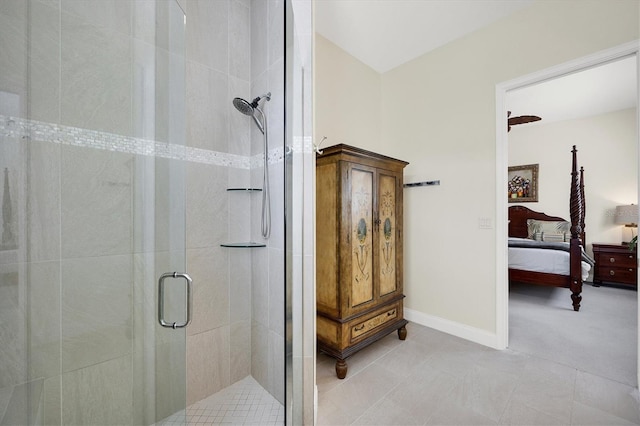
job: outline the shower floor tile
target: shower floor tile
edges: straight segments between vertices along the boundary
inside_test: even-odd
[[[284,407],[257,382],[251,376],[247,377],[214,394],[187,407],[186,416],[187,425],[250,425],[279,426],[284,424]],[[184,425],[184,412],[180,412],[157,423],[163,426]]]

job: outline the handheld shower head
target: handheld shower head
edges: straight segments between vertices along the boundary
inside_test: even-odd
[[[233,99],[233,104],[236,109],[242,113],[249,116],[253,115],[256,108],[258,108],[259,102],[263,99],[269,101],[271,97],[271,93],[270,92],[254,98],[252,102],[248,102],[248,101],[242,98],[237,97]]]
[[[252,116],[254,113],[254,108],[251,103],[241,98],[234,98],[233,100],[233,104],[236,109],[243,114],[244,114],[248,116]]]
[[[257,110],[264,119],[264,115],[259,107],[259,102],[263,99],[269,101],[271,97],[271,93],[269,92],[253,99],[251,103],[246,100],[242,98],[237,97],[233,99],[233,104],[236,109],[244,115],[251,116],[262,133],[264,133],[264,123],[258,120],[255,115]]]

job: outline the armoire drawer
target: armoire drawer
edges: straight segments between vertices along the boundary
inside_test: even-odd
[[[352,343],[362,339],[391,323],[403,318],[402,307],[402,301],[390,304],[369,314],[367,314],[353,320],[348,324],[350,337],[350,342]]]

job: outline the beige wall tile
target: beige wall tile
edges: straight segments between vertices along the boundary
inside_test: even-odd
[[[229,105],[231,101],[228,97],[228,74],[212,69],[196,61],[189,60],[187,64],[187,83],[186,87],[187,117],[187,145],[189,146],[223,152],[227,152],[228,146],[228,127]]]
[[[284,326],[285,308],[285,299],[284,254],[283,250],[268,248],[269,258],[269,330],[283,337],[285,334]]]
[[[252,241],[251,234],[251,206],[252,200],[261,197],[261,192],[257,191],[252,192],[248,191],[229,191],[228,203],[229,209],[229,241],[242,242]]]
[[[269,332],[267,327],[258,323],[254,320],[252,323],[251,336],[251,373],[253,377],[264,389],[268,390],[269,388],[269,336]]]
[[[29,263],[29,270],[28,281],[25,288],[28,293],[28,331],[29,340],[28,361],[30,379],[55,377],[60,374],[61,327],[60,316],[61,312],[60,299],[60,262]]]
[[[61,225],[60,205],[61,201],[60,178],[60,159],[61,151],[59,145],[45,142],[32,141],[28,144],[28,183],[26,189],[28,202],[27,207],[27,243],[28,247],[27,256],[29,261],[55,260],[60,259]]]
[[[31,24],[29,28],[30,48],[29,69],[28,73],[29,81],[29,115],[31,119],[58,123],[60,118],[59,100],[60,96],[60,19],[51,19],[52,16],[59,16],[59,2],[29,2]]]
[[[27,284],[27,276],[25,264],[0,264],[0,319],[4,326],[0,328],[0,357],[3,361],[0,365],[0,388],[10,387],[23,382],[27,374],[26,356],[27,352],[26,331],[26,318],[24,312],[25,307],[20,296]]]
[[[133,273],[131,256],[124,255],[67,260],[62,262],[62,370],[68,372],[130,354],[132,349],[132,311]]]
[[[5,97],[0,110],[1,114],[11,114],[20,117],[26,117],[27,97],[27,42],[28,38],[27,27],[27,3],[19,0],[11,0],[0,3],[0,32],[3,43],[3,52],[2,73],[0,73],[0,91],[14,95],[18,103],[7,108]]]
[[[62,424],[88,425],[93,424],[131,424],[132,420],[131,413],[132,369],[130,356],[124,356],[109,361],[66,373],[62,377]]]
[[[230,383],[234,383],[251,374],[251,324],[250,320],[236,322],[231,324],[230,331]]]
[[[266,70],[268,65],[268,1],[253,1],[251,5],[251,79],[254,83],[258,76]]]
[[[189,61],[196,61],[210,68],[223,72],[227,72],[228,66],[228,23],[229,5],[227,0],[212,2],[208,0],[187,0],[188,29],[187,34],[187,56]]]
[[[228,240],[228,219],[227,192],[228,172],[225,167],[213,166],[191,163],[187,167],[186,206],[187,210],[186,225],[186,233],[187,248],[197,248],[217,246]]]
[[[251,76],[251,38],[250,33],[247,29],[251,28],[251,9],[245,4],[235,1],[231,1],[229,11],[229,53],[229,75],[248,81]]]
[[[131,42],[127,35],[102,26],[89,24],[83,19],[68,13],[62,13],[61,42],[61,123],[68,125],[118,134],[131,135],[132,129],[131,91],[132,83]],[[92,4],[81,0],[70,3],[66,2],[62,4],[85,11],[89,14],[97,13],[96,20],[100,15],[100,7],[90,11]],[[129,4],[121,10],[130,8]],[[109,19],[108,13],[105,19]]]
[[[155,391],[155,421],[163,419],[186,407],[187,401],[187,352],[188,348],[184,329],[180,330],[163,329],[162,332],[158,331],[156,336],[164,335],[156,345],[155,357],[156,361],[153,370],[152,376],[156,384],[149,383],[145,390],[145,397],[154,398],[153,392]],[[153,414],[146,417],[153,418]]]
[[[187,406],[216,392],[230,384],[229,365],[229,327],[226,326],[187,337]]]
[[[267,390],[283,405],[285,401],[285,375],[284,338],[280,335],[272,331],[269,331],[269,349],[268,362],[269,366],[268,373],[268,385]]]
[[[268,249],[253,249],[252,258],[252,292],[251,296],[252,308],[252,321],[268,328],[269,320],[268,318],[269,312],[269,253]]]
[[[99,2],[87,2],[84,0],[64,0],[62,3],[62,11],[80,18],[88,24],[104,26],[126,35],[131,35],[131,17],[133,2],[123,2],[119,0],[102,0]]]
[[[269,247],[281,250],[284,250],[284,162],[280,161],[269,165],[271,208],[271,236],[268,242]],[[274,150],[275,144],[272,148]]]
[[[229,252],[227,248],[216,247],[201,249],[187,249],[187,263],[189,273],[193,280],[193,317],[192,322],[187,329],[188,335],[194,335],[223,326],[229,326],[229,280],[227,274],[227,269]]]
[[[229,280],[230,284],[229,291],[229,304],[230,322],[233,323],[240,321],[244,321],[251,322],[251,310],[252,296],[251,283],[252,275],[251,271],[252,263],[251,264],[252,256],[251,250],[229,250]]]
[[[44,380],[43,397],[43,406],[44,410],[42,416],[44,424],[53,426],[58,425],[62,425],[61,415],[62,411],[61,399],[62,401],[61,390],[61,376],[57,376],[48,378]]]
[[[68,146],[62,146],[61,179],[61,196],[62,216],[61,220],[62,240],[62,258],[70,258],[89,256],[132,253],[132,215],[133,155],[108,151]]]
[[[285,12],[285,2],[281,0],[269,0],[268,3],[268,37],[267,35],[269,56],[268,60],[270,65],[284,57],[284,36],[285,24],[284,20]]]
[[[42,407],[43,379],[36,380],[14,386],[10,401],[2,419],[3,424],[12,425],[33,424],[38,422]]]

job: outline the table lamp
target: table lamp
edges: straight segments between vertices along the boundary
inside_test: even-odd
[[[626,227],[631,228],[631,240],[634,237],[633,228],[637,228],[638,224],[638,206],[634,204],[628,205],[621,205],[616,207],[616,218],[615,223]],[[629,242],[623,242],[623,244],[627,244]]]

